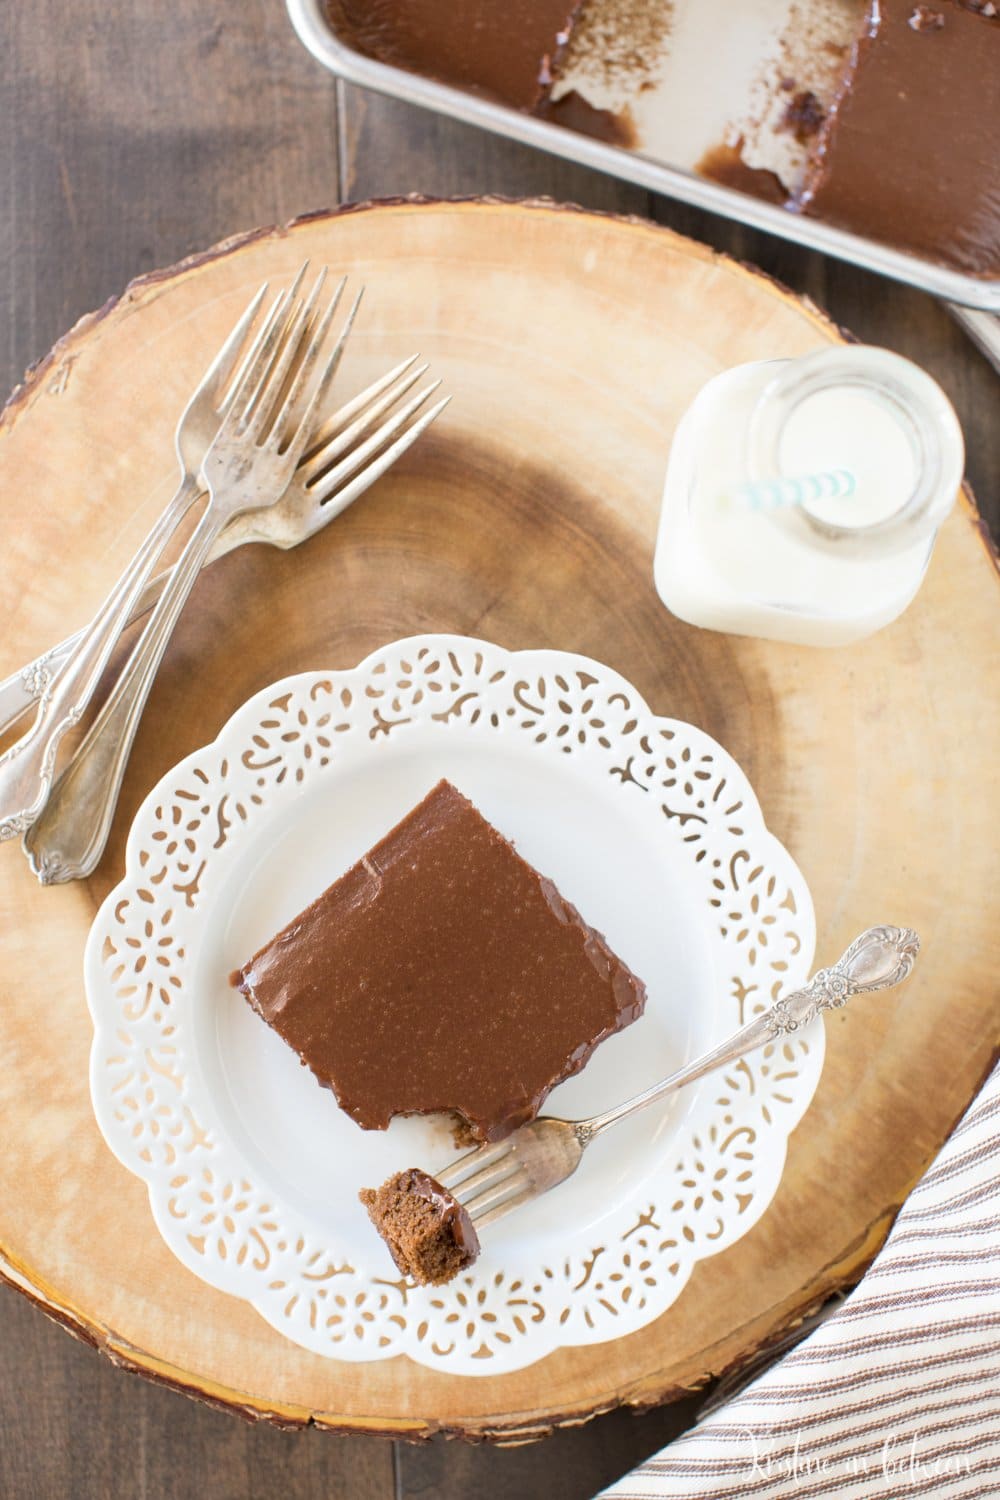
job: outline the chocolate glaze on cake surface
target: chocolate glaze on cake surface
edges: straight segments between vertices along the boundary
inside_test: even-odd
[[[995,10],[942,0],[931,6],[914,5],[913,0],[871,0],[866,29],[853,49],[836,99],[817,138],[799,206],[824,220],[980,275],[1000,275],[1000,157],[996,141],[1000,109],[1000,17]]]
[[[469,1214],[453,1195],[432,1177],[418,1169],[407,1169],[391,1177],[377,1190],[365,1189],[358,1195],[402,1274],[420,1284],[441,1285],[476,1261],[481,1247]]]
[[[542,101],[535,112],[539,117],[559,126],[626,149],[634,149],[638,143],[634,122],[628,109],[615,112],[594,107],[579,91],[571,90],[555,101],[551,97]]]
[[[461,0],[328,0],[328,14],[338,35],[369,57],[445,83],[481,93],[528,112],[535,108],[546,91],[565,48],[580,0]]]
[[[546,878],[540,876],[455,788],[443,780],[395,828],[235,974],[231,980],[363,1129],[384,1129],[395,1115],[453,1112],[466,1121],[475,1140],[499,1140],[535,1116],[552,1087],[582,1068],[600,1042],[641,1015],[646,988]]]
[[[732,143],[723,142],[707,151],[696,164],[696,171],[704,177],[762,200],[784,206],[787,202],[788,194],[778,176],[769,170],[749,166],[743,157],[744,142],[742,137]]]

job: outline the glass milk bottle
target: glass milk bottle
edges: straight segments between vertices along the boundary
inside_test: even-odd
[[[719,374],[700,391],[677,428],[668,463],[654,567],[656,587],[668,609],[687,622],[721,631],[815,645],[843,645],[869,635],[898,617],[916,594],[929,560],[937,530],[955,502],[965,464],[962,434],[952,406],[932,377],[899,355],[866,346],[834,346],[794,359],[749,363]]]

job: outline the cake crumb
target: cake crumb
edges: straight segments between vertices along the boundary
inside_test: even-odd
[[[460,1114],[452,1112],[449,1118],[449,1125],[451,1138],[456,1148],[460,1149],[471,1149],[481,1144],[470,1123],[465,1117]]]
[[[909,18],[908,25],[915,31],[923,33],[942,29],[945,23],[945,18],[942,12],[935,10],[923,3],[915,7]]]
[[[799,144],[805,145],[819,132],[825,119],[826,112],[817,95],[812,90],[807,89],[796,92],[788,104],[782,116],[780,128],[791,133]]]

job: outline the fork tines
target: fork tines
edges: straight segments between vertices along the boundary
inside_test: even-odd
[[[291,286],[275,297],[229,384],[220,408],[239,432],[258,442],[272,441],[279,453],[311,429],[342,357],[364,290],[359,291],[321,368],[317,368],[347,281],[340,279],[322,311],[319,302],[328,271],[322,267],[306,297],[301,294],[309,262],[300,268]],[[429,366],[414,355],[355,397],[315,432],[299,465],[299,478],[318,503],[343,509],[396,461],[432,423],[449,402],[445,397],[427,409],[427,403],[442,383],[438,380],[411,394]],[[240,324],[244,340],[259,311],[267,286],[262,287]]]
[[[518,1159],[516,1147],[508,1141],[493,1145],[486,1145],[465,1155],[437,1175],[436,1180],[451,1192],[466,1209],[475,1223],[481,1226],[493,1217],[499,1217],[531,1195],[532,1181],[529,1173]]]
[[[343,354],[364,290],[358,291],[334,345],[323,359],[323,353],[347,279],[342,278],[320,312],[320,297],[328,275],[325,267],[320,270],[306,299],[301,298],[301,288],[307,268],[303,265],[290,288],[278,296],[269,311],[227,399],[227,415],[235,422],[237,431],[260,443],[269,442],[281,453],[311,430]]]
[[[334,503],[340,510],[396,462],[447,406],[451,397],[443,397],[427,410],[421,410],[442,383],[437,379],[413,395],[383,421],[379,422],[412,388],[428,368],[426,364],[414,367],[416,356],[367,389],[349,405],[350,413],[345,407],[320,434],[322,441],[299,466],[299,473],[309,493],[323,505]]]

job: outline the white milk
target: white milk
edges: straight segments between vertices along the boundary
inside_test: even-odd
[[[924,575],[938,526],[952,506],[961,480],[964,453],[960,429],[948,400],[925,372],[887,351],[853,346],[826,349],[798,359],[743,365],[717,376],[701,391],[678,425],[669,459],[655,560],[655,584],[667,608],[690,623],[718,630],[817,645],[842,645],[864,637],[895,619],[913,598]],[[846,468],[856,486],[850,495],[768,510],[752,509],[734,496],[747,481],[808,476]]]

